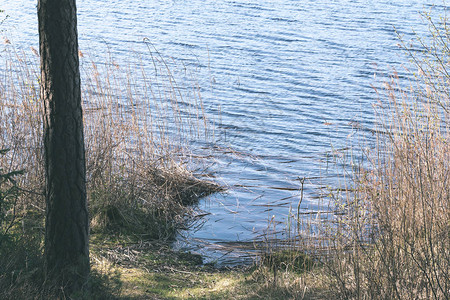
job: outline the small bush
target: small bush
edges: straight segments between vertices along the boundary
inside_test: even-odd
[[[11,228],[13,227],[16,220],[16,208],[19,195],[19,188],[17,187],[15,177],[23,173],[23,171],[16,171],[4,172],[1,166],[5,164],[3,162],[0,166],[0,233],[0,247],[1,249],[3,240],[7,238],[7,235]],[[0,150],[0,157],[6,155],[9,149]]]

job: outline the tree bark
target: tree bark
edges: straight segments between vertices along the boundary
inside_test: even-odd
[[[39,33],[41,65],[41,99],[45,104],[44,117],[44,136],[46,192],[45,257],[45,267],[48,278],[65,289],[65,293],[69,294],[85,289],[89,274],[89,224],[86,197],[86,190],[85,157],[78,49],[76,6],[75,0],[38,0]]]

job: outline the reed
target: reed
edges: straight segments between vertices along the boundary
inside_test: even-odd
[[[400,41],[417,72],[408,71],[416,77],[409,85],[395,72],[384,85],[384,90],[377,90],[380,100],[373,106],[377,122],[370,137],[360,136],[360,149],[335,152],[334,164],[340,176],[338,188],[328,189],[321,196],[323,210],[303,216],[299,210],[291,209],[282,238],[275,236],[281,232],[273,226],[267,233],[268,246],[261,256],[259,272],[263,272],[267,283],[278,287],[290,285],[290,297],[301,299],[307,298],[341,299],[449,299],[450,295],[450,138],[449,134],[450,120],[450,77],[448,68],[450,33],[446,17],[435,21],[431,14],[424,13],[424,18],[429,24],[430,31],[429,38],[415,37],[414,41]],[[302,286],[295,286],[295,280],[281,279],[292,276],[299,261],[303,263],[303,272],[294,277],[302,282]],[[311,281],[311,274],[316,274],[314,278],[321,283]]]
[[[395,72],[385,86],[385,91],[378,92],[385,97],[374,107],[378,122],[375,131],[375,147],[364,149],[364,160],[356,163],[353,159],[345,194],[335,196],[338,213],[334,218],[335,223],[323,227],[330,252],[326,264],[332,288],[340,299],[450,299],[450,285],[449,275],[450,257],[450,188],[450,138],[449,133],[450,115],[448,61],[449,32],[445,18],[436,23],[429,14],[423,14],[430,26],[430,38],[428,42],[416,35],[415,43],[402,43],[418,71],[414,82],[407,88]]]
[[[173,239],[177,230],[186,226],[186,220],[192,210],[189,204],[195,204],[198,199],[221,189],[217,184],[209,180],[202,170],[204,165],[201,159],[192,158],[190,149],[192,141],[204,141],[210,138],[209,130],[211,126],[202,108],[202,101],[193,77],[180,83],[161,54],[153,50],[148,55],[148,60],[136,54],[134,63],[128,67],[119,66],[111,57],[101,64],[96,63],[80,52],[82,80],[82,98],[84,114],[88,200],[91,220],[91,234],[131,235],[133,239]],[[0,149],[10,149],[0,157],[0,170],[5,174],[24,169],[24,175],[14,177],[17,190],[13,202],[1,206],[2,226],[8,223],[10,246],[2,243],[0,265],[0,299],[29,298],[47,292],[35,285],[33,289],[27,287],[30,283],[28,279],[41,272],[40,254],[42,245],[45,205],[44,188],[42,104],[39,98],[39,72],[37,50],[19,51],[11,44],[6,44],[1,56],[2,68],[0,75]],[[20,248],[24,251],[13,251],[19,244],[28,246]],[[17,276],[18,269],[22,275]]]

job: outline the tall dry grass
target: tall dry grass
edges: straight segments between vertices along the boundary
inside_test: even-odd
[[[218,188],[215,184],[195,178],[192,166],[199,168],[190,157],[189,142],[195,139],[207,139],[209,124],[203,110],[202,101],[194,79],[179,85],[161,54],[150,52],[147,61],[136,55],[135,65],[121,67],[112,58],[99,65],[80,52],[85,132],[88,195],[94,216],[97,209],[109,209],[104,206],[140,207],[173,211],[172,204],[188,204]],[[12,170],[25,169],[27,174],[21,178],[20,186],[28,195],[27,200],[21,202],[28,207],[34,207],[39,210],[44,210],[43,196],[44,180],[42,146],[42,104],[39,99],[39,82],[38,59],[36,50],[30,51],[31,57],[24,52],[17,52],[12,45],[7,45],[7,50],[3,57],[4,69],[0,84],[0,147],[12,149],[2,161],[4,168]],[[123,218],[122,222],[129,222],[123,211],[116,207],[117,218]]]
[[[191,158],[190,145],[191,141],[208,139],[210,125],[203,110],[202,101],[195,79],[186,72],[180,81],[161,54],[150,48],[147,57],[135,55],[134,65],[120,66],[111,58],[101,63],[96,63],[80,52],[82,80],[82,98],[84,113],[88,199],[91,221],[91,233],[127,234],[139,239],[173,239],[177,230],[186,226],[186,218],[192,210],[188,205],[194,203],[201,197],[220,190],[219,186],[203,176],[199,180],[204,161]],[[48,293],[34,283],[40,279],[42,240],[44,232],[45,188],[43,153],[43,106],[39,98],[39,58],[36,50],[19,51],[8,41],[0,57],[0,149],[10,149],[0,159],[1,174],[23,169],[25,174],[15,177],[19,193],[11,205],[0,206],[3,221],[8,225],[14,221],[6,239],[11,243],[2,243],[0,250],[0,299],[38,297],[39,293]]]
[[[416,43],[402,43],[418,71],[415,82],[405,89],[403,81],[395,73],[385,85],[386,90],[379,93],[385,96],[375,107],[378,121],[375,147],[364,152],[364,161],[353,164],[346,193],[337,197],[335,222],[323,228],[329,250],[329,258],[326,264],[331,286],[340,299],[450,299],[450,138],[449,134],[450,118],[450,77],[448,72],[450,32],[445,18],[436,23],[429,14],[423,14],[430,26],[430,41],[416,37]]]
[[[175,225],[184,221],[182,211],[186,212],[186,205],[194,203],[200,198],[220,189],[216,184],[194,177],[194,170],[202,168],[202,161],[194,161],[190,156],[190,141],[195,140],[206,140],[210,138],[209,131],[210,125],[207,120],[198,88],[193,78],[188,78],[190,86],[180,85],[160,53],[150,52],[147,63],[140,57],[136,56],[135,65],[123,68],[110,58],[105,64],[99,65],[83,58],[82,71],[86,84],[83,90],[88,187],[91,191],[90,204],[94,212],[101,212],[93,218],[93,225],[109,226],[108,222],[119,223],[133,230],[150,233],[159,227],[158,223]],[[152,233],[154,237],[171,236],[175,228],[165,226]],[[141,230],[138,221],[145,224],[149,219],[146,214],[141,214],[143,210],[154,214],[155,221]],[[127,215],[130,212],[139,212],[139,214]],[[142,208],[135,211],[128,208]]]
[[[337,187],[323,189],[317,211],[301,211],[302,193],[297,208],[292,208],[285,223],[281,224],[274,219],[269,220],[265,246],[262,250],[260,265],[256,274],[264,277],[264,284],[286,291],[290,299],[450,299],[450,111],[450,30],[445,17],[436,21],[431,14],[424,13],[424,19],[428,22],[430,31],[426,39],[416,35],[413,41],[400,40],[416,71],[409,71],[414,78],[409,84],[395,72],[384,85],[384,90],[377,90],[380,100],[373,106],[377,121],[370,137],[359,136],[361,149],[336,151],[333,156],[336,172],[340,174]],[[301,191],[305,183],[305,179],[301,179]]]

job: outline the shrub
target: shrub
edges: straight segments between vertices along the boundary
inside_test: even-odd
[[[5,172],[1,166],[4,164],[0,164],[0,230],[0,248],[2,247],[2,243],[9,231],[13,226],[16,220],[16,210],[17,202],[19,194],[19,190],[16,184],[15,177],[18,175],[23,174],[23,170],[19,171],[15,171]],[[4,156],[10,149],[0,149],[0,156]]]

